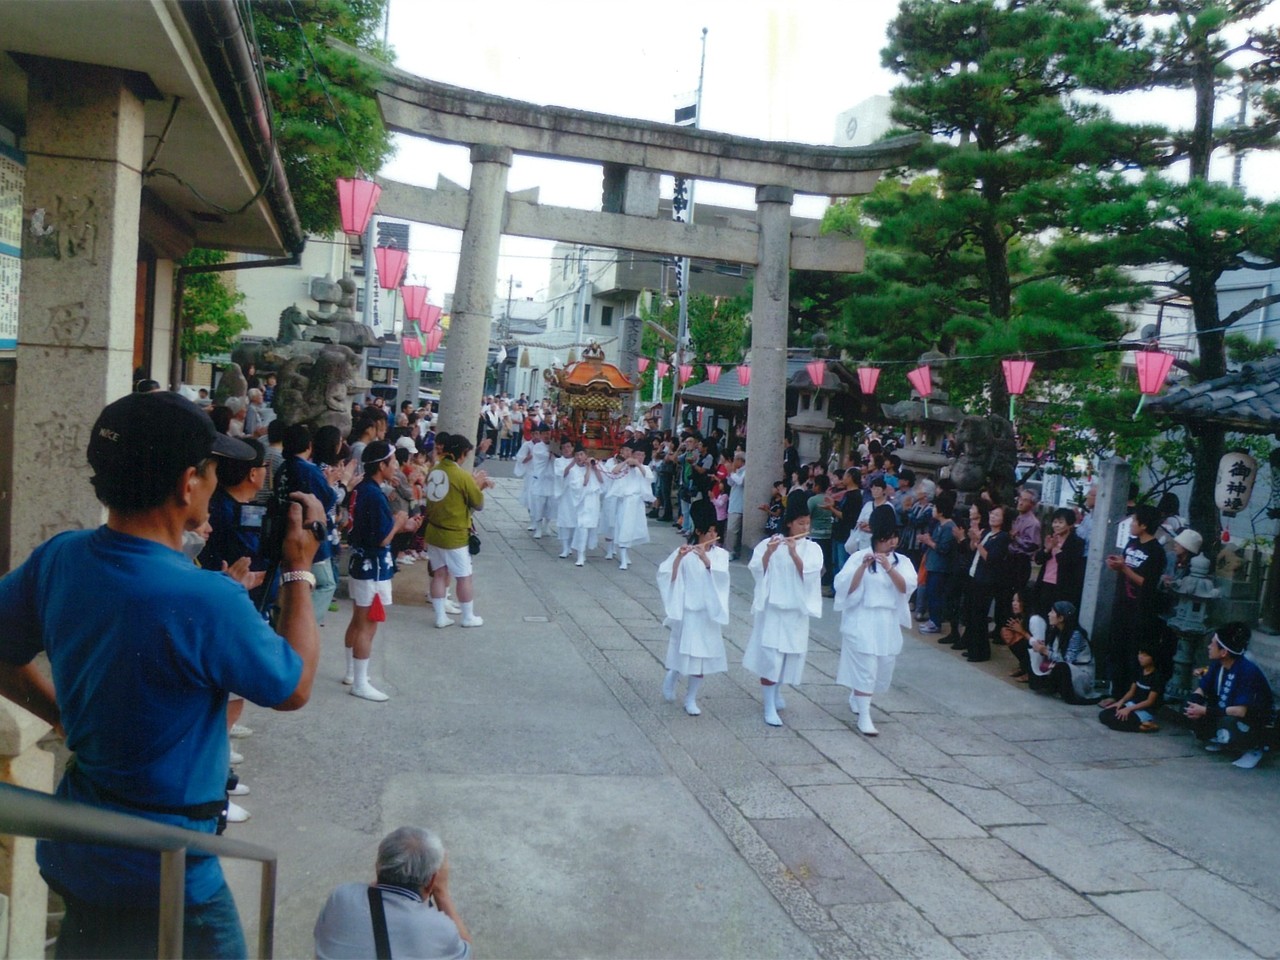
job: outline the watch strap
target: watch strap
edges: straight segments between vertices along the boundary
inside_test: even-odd
[[[308,583],[313,590],[317,587],[316,577],[308,570],[291,570],[283,572],[281,579],[282,583],[288,583],[301,581]]]

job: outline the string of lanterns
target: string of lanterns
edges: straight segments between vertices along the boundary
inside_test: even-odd
[[[380,286],[390,291],[399,290],[404,301],[406,322],[401,345],[413,371],[419,370],[424,353],[430,358],[443,339],[443,330],[439,325],[443,308],[427,303],[428,287],[403,284],[409,253],[399,248],[378,246],[374,252]],[[361,178],[339,178],[336,184],[343,232],[355,236],[364,235],[382,189],[377,183]],[[1174,356],[1157,348],[1138,350],[1136,360],[1140,399],[1132,417],[1137,418],[1149,396],[1154,396],[1162,389],[1174,360]],[[1010,400],[1009,418],[1014,420],[1017,397],[1024,395],[1036,362],[1025,359],[1001,359],[1002,370]],[[928,402],[933,393],[932,373],[929,365],[921,365],[906,373],[907,380],[924,403],[924,413],[928,417]],[[881,370],[872,366],[856,367],[860,389],[864,395],[874,395]],[[826,384],[826,360],[814,359],[804,365],[812,385],[821,388]],[[694,364],[682,363],[676,369],[679,385],[684,387],[693,376]],[[739,384],[745,388],[751,381],[751,366],[743,362],[735,370]],[[722,365],[709,363],[705,365],[707,382],[717,384],[723,372]],[[658,360],[655,372],[659,380],[665,379],[672,365]],[[646,373],[650,364],[648,356],[637,360],[640,374]]]

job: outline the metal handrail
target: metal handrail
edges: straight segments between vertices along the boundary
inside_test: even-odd
[[[157,823],[138,816],[107,810],[0,782],[0,834],[67,842],[98,844],[160,853],[159,957],[182,958],[185,893],[185,852],[190,849],[216,856],[257,861],[262,864],[258,957],[269,960],[273,954],[277,857],[272,849],[240,841]]]

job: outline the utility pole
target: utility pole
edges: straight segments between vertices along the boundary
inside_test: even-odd
[[[507,341],[510,339],[511,309],[514,289],[523,285],[515,281],[514,274],[510,274],[508,281],[508,291],[506,303],[506,309],[499,330],[499,339],[501,346],[505,349]],[[497,387],[499,392],[506,392],[508,388],[505,375],[500,364],[500,375]]]
[[[376,241],[376,226],[378,217],[374,214],[369,220],[363,243],[364,281],[364,299],[363,322],[366,327],[374,328],[374,279],[376,268],[376,259],[374,253]]]
[[[575,339],[575,350],[581,351],[584,332],[584,317],[587,299],[588,273],[588,268],[585,255],[586,247],[580,245],[577,249],[579,260],[579,273],[578,286],[575,298],[576,328]]]
[[[680,367],[684,365],[689,338],[688,331],[688,299],[690,276],[690,259],[685,257],[678,261],[678,281],[679,315],[676,350],[671,425],[673,430],[679,430],[681,414],[683,387],[680,376]],[[692,224],[694,215],[694,181],[677,177],[673,197],[673,216],[678,220],[682,211],[679,206],[683,201],[684,222]],[[702,46],[698,85],[696,90],[692,126],[700,130],[700,117],[705,67],[705,58],[708,29],[704,27],[702,31]],[[681,198],[682,190],[687,190],[687,195]]]

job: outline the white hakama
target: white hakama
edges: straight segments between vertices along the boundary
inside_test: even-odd
[[[664,623],[671,631],[665,662],[665,668],[689,677],[728,671],[727,661],[721,629],[729,620],[729,595],[730,589],[729,554],[718,546],[707,550],[710,570],[694,552],[687,553],[680,561],[674,582],[671,575],[680,549],[673,552],[658,569],[657,582],[666,616]]]
[[[646,508],[655,499],[652,490],[652,473],[646,465],[628,467],[624,465],[622,474],[614,479],[607,493],[605,511],[609,510],[608,500],[613,499],[615,506],[613,538],[616,547],[627,548],[650,541]]]
[[[821,587],[822,550],[815,542],[805,539],[795,543],[803,568],[803,576],[797,569],[786,544],[779,545],[771,557],[766,572],[763,558],[772,538],[757,544],[749,565],[755,579],[752,631],[743,658],[743,667],[760,678],[797,686],[802,680],[809,635],[809,617],[822,617]]]
[[[894,569],[905,579],[906,591],[899,591],[888,574],[878,565],[864,571],[858,588],[851,593],[849,589],[855,574],[871,550],[867,548],[852,554],[834,580],[834,608],[841,613],[841,650],[836,683],[865,694],[882,693],[889,689],[897,656],[903,647],[902,628],[912,626],[908,599],[917,581],[917,572],[907,556],[896,553],[892,555],[896,563]]]

